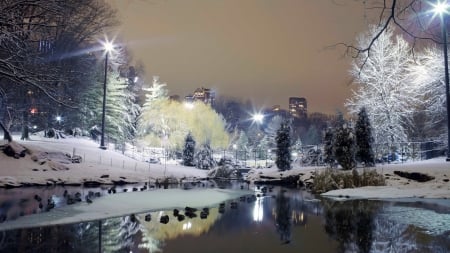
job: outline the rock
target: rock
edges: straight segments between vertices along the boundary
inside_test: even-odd
[[[4,149],[3,150],[6,155],[19,159],[20,157],[24,157],[26,153],[26,148],[25,148],[19,144],[13,141],[9,143],[8,143]]]
[[[83,186],[88,187],[99,187],[103,184],[100,182],[92,180],[88,180],[88,181],[83,182]]]
[[[167,224],[169,221],[169,216],[167,215],[163,215],[162,217],[161,215],[160,222],[160,223],[165,224]]]
[[[398,171],[394,171],[394,175],[395,174],[401,177],[402,177],[416,181],[421,182],[426,182],[435,179],[433,176],[430,176],[426,174],[416,172],[408,173],[410,172]]]
[[[82,157],[78,155],[75,155],[70,158],[70,159],[72,163],[81,163],[82,161]]]
[[[146,214],[148,215],[145,215],[144,219],[146,222],[150,222],[151,220],[151,214]]]
[[[206,219],[208,215],[209,214],[203,211],[200,213],[200,218],[202,219]]]

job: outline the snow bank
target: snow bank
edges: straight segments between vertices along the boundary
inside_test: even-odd
[[[86,182],[97,182],[103,184],[112,184],[118,181],[131,183],[149,181],[167,177],[180,178],[184,177],[191,178],[205,178],[207,171],[201,170],[195,168],[178,165],[164,164],[152,164],[133,159],[113,150],[104,150],[100,149],[98,144],[88,139],[80,138],[68,137],[64,139],[50,139],[37,136],[31,136],[32,140],[28,141],[16,141],[21,145],[27,149],[26,155],[17,159],[8,156],[0,151],[0,187],[17,187],[23,185],[40,185],[63,184],[69,185],[78,184],[82,184]],[[81,163],[72,163],[70,158],[75,154],[83,159]]]

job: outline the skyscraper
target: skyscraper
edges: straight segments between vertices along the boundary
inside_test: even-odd
[[[289,100],[289,113],[292,117],[299,118],[306,118],[307,116],[307,101],[305,98],[301,97],[290,97]]]

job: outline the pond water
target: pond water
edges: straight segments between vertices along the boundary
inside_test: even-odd
[[[255,194],[247,197],[226,201],[223,206],[208,207],[208,211],[201,214],[202,208],[194,212],[197,217],[178,219],[174,214],[174,210],[161,210],[140,214],[132,214],[122,217],[65,225],[0,231],[0,252],[199,252],[353,252],[450,252],[450,206],[447,199],[438,203],[391,201],[369,201],[365,200],[337,201],[319,198],[301,190],[276,187],[268,187],[266,195],[254,185]],[[37,194],[44,199],[51,197],[55,202],[56,208],[65,204],[61,197],[66,189],[70,194],[77,191],[84,195],[88,195],[89,191],[107,193],[108,188],[85,189],[74,187],[55,187],[53,188],[28,188],[0,190],[0,211],[4,222],[25,215],[41,211],[33,197]],[[169,219],[167,224],[160,223],[160,218],[167,215]],[[185,213],[184,207],[179,207],[180,215]]]

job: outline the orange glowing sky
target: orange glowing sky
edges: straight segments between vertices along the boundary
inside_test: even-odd
[[[343,58],[344,48],[324,49],[330,45],[341,42],[351,43],[367,26],[364,16],[365,12],[362,1],[344,0],[108,0],[119,12],[119,17],[122,23],[118,32],[133,54],[135,60],[141,61],[145,66],[148,83],[153,75],[160,76],[160,80],[166,83],[171,95],[177,94],[183,97],[201,86],[214,89],[217,96],[231,96],[252,101],[257,107],[268,107],[279,105],[286,110],[289,96],[305,97],[308,101],[308,111],[334,114],[338,110],[345,111],[343,104],[350,94],[348,69],[351,61],[350,57]]]

